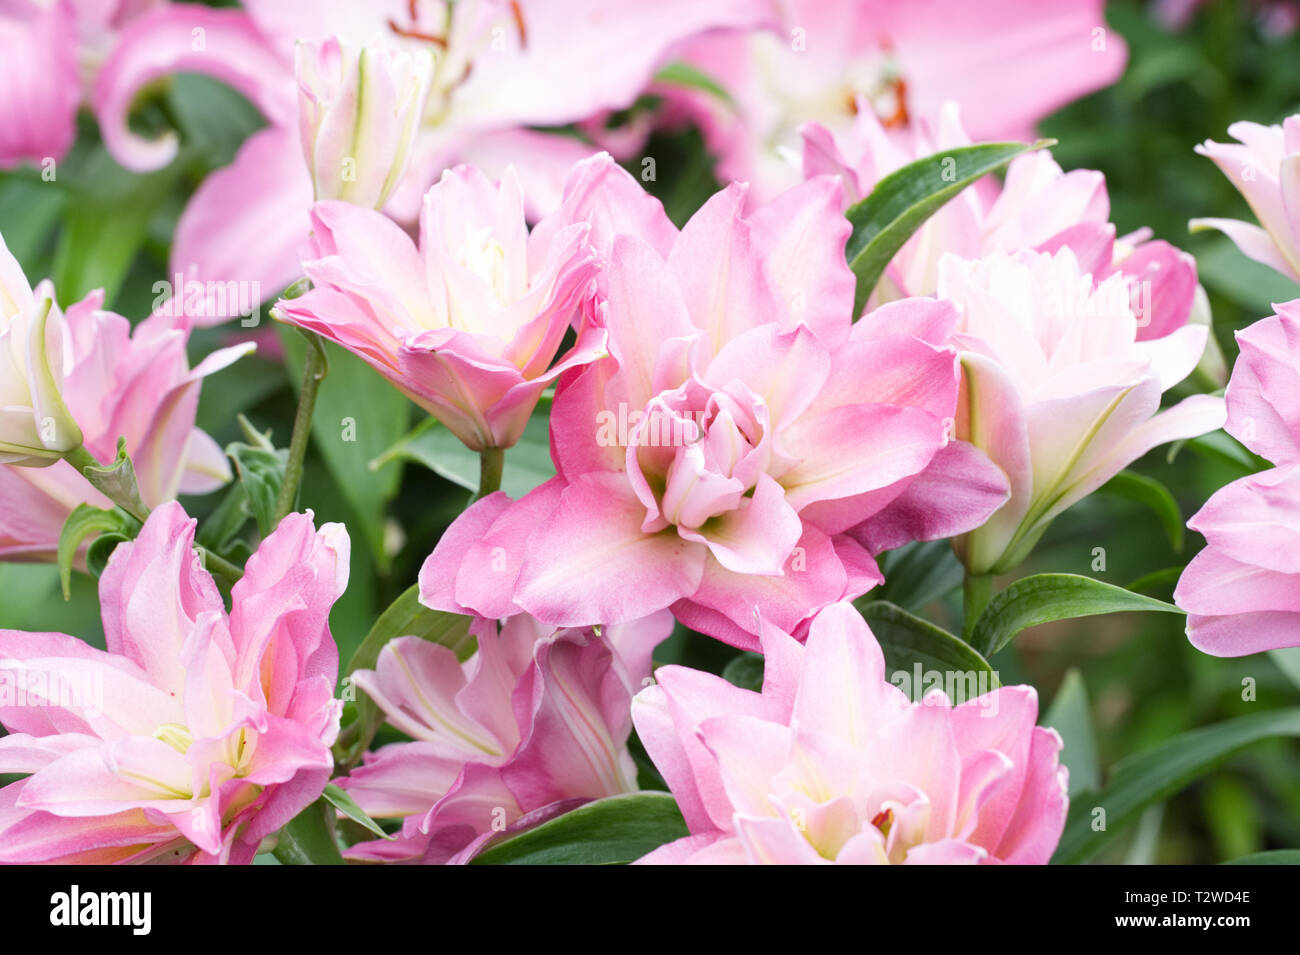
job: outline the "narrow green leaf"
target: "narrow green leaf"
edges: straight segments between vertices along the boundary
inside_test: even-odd
[[[1083,791],[1100,789],[1100,776],[1095,739],[1087,694],[1082,677],[1078,670],[1072,668],[1067,673],[1049,709],[1041,721],[1042,725],[1056,729],[1064,744],[1059,759],[1069,770],[1069,792],[1071,796]]]
[[[1040,574],[1018,580],[992,598],[971,635],[971,645],[986,657],[992,657],[1022,630],[1057,620],[1126,611],[1155,611],[1182,614],[1182,610],[1171,604],[1084,576],[1067,574]]]
[[[1296,687],[1300,689],[1300,647],[1289,647],[1269,651],[1269,657],[1279,669]]]
[[[107,565],[108,561],[118,544],[130,541],[133,537],[123,533],[113,532],[101,534],[93,541],[87,551],[86,560],[88,572],[96,578],[100,577]]]
[[[274,854],[279,862],[286,865],[345,865],[335,837],[333,823],[334,809],[324,797],[309,805],[293,819],[280,829]]]
[[[371,470],[381,469],[393,461],[406,460],[413,461],[471,492],[477,493],[480,476],[480,461],[478,453],[469,449],[453,434],[439,424],[435,418],[429,417],[419,423],[413,429],[369,463]],[[531,417],[519,442],[506,452],[501,489],[511,497],[518,499],[556,474],[550,457],[548,417],[540,412]]]
[[[1300,708],[1288,708],[1242,717],[1177,735],[1154,748],[1128,757],[1116,765],[1107,786],[1100,794],[1084,794],[1072,800],[1066,828],[1052,861],[1057,864],[1080,864],[1092,858],[1137,819],[1148,806],[1163,802],[1246,746],[1271,737],[1300,737]]]
[[[340,787],[332,783],[325,786],[323,793],[323,798],[336,809],[374,834],[386,840],[391,840],[396,838],[388,834]]]
[[[956,636],[886,601],[868,601],[856,605],[869,625],[884,653],[888,674],[904,673],[911,679],[918,664],[923,674],[937,672],[945,674],[961,673],[975,675],[988,674],[986,688],[996,688],[999,684],[996,673],[990,667],[986,659]],[[924,683],[915,689],[924,689]]]
[[[758,692],[761,691],[764,674],[764,657],[760,654],[746,651],[731,659],[723,668],[720,675],[726,680],[736,686]]]
[[[940,540],[911,543],[881,556],[879,560],[885,583],[872,592],[875,599],[889,601],[911,612],[919,612],[930,603],[947,595],[961,586],[963,578],[963,569],[953,552],[949,540]]]
[[[675,61],[667,64],[656,73],[655,78],[657,82],[698,90],[706,92],[730,106],[733,102],[730,93],[713,78],[693,65],[682,61]]]
[[[65,601],[71,597],[71,574],[76,557],[82,543],[89,537],[112,531],[122,532],[131,527],[139,527],[120,509],[108,510],[97,508],[82,502],[74,509],[65,522],[57,545],[57,563],[62,590]]]
[[[142,501],[133,464],[126,450],[125,437],[118,437],[115,460],[109,465],[90,464],[79,469],[88,482],[107,497],[143,519],[149,511]]]
[[[671,794],[659,792],[640,792],[605,798],[592,802],[488,848],[472,860],[474,865],[621,864],[632,862],[660,846],[690,834]]]
[[[1300,850],[1292,849],[1264,851],[1243,856],[1220,864],[1228,865],[1300,865]]]
[[[1131,470],[1123,470],[1103,486],[1100,491],[1134,501],[1146,507],[1155,515],[1175,552],[1181,553],[1184,545],[1184,520],[1177,501],[1165,485],[1154,479]]]
[[[908,164],[882,179],[869,195],[851,207],[846,213],[853,227],[846,249],[848,262],[857,279],[854,316],[858,317],[889,262],[912,234],[935,212],[972,183],[1004,166],[1019,155],[1054,144],[1052,140],[1043,140],[1031,145],[1011,142],[987,143],[943,151]]]

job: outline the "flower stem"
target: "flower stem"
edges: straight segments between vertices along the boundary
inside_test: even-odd
[[[203,564],[209,571],[213,571],[221,575],[233,584],[241,579],[243,575],[243,570],[234,564],[212,551],[205,548],[202,552]]]
[[[480,450],[480,479],[478,491],[474,496],[474,500],[478,500],[500,489],[501,481],[504,466],[505,448],[491,447]]]
[[[969,638],[973,632],[977,623],[990,600],[993,592],[993,577],[989,574],[974,574],[966,572],[963,583],[963,636]]]
[[[293,510],[302,473],[315,405],[320,384],[328,372],[328,359],[321,339],[313,333],[302,331],[308,342],[304,365],[302,384],[293,429],[284,478],[276,503],[275,517],[276,523]]]

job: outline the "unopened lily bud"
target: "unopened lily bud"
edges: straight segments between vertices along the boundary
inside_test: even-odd
[[[426,50],[406,50],[384,47],[353,47],[332,38],[321,43],[299,43],[296,52],[296,69],[299,88],[299,121],[301,142],[317,200],[337,199],[372,208],[381,207],[406,171],[433,74],[433,56]]]

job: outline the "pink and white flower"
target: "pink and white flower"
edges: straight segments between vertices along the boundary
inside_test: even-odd
[[[382,708],[390,724],[410,735],[414,741],[390,744],[373,753],[341,784],[373,818],[405,820],[397,838],[355,844],[345,855],[360,861],[445,863],[467,861],[496,835],[520,830],[588,800],[637,790],[635,767],[626,747],[631,730],[630,701],[650,672],[650,651],[672,632],[671,616],[663,613],[624,626],[556,631],[522,614],[501,623],[480,619],[471,627],[478,640],[476,653],[462,665],[450,649],[415,637],[400,637],[383,648],[375,671],[357,671],[356,683]]]
[[[300,43],[296,51],[296,69],[299,88],[299,127],[303,150],[317,200],[339,199],[371,208],[381,208],[406,172],[434,71],[430,51],[360,47],[332,38],[318,44]]]
[[[1175,602],[1188,612],[1188,636],[1195,647],[1216,656],[1238,656],[1275,648],[1300,646],[1300,304],[1299,300],[1276,306],[1276,313],[1237,333],[1240,353],[1227,389],[1227,432],[1277,467],[1237,480],[1216,492],[1187,525],[1206,537],[1207,546],[1188,564],[1175,591]]]
[[[113,505],[58,454],[82,444],[102,463],[114,460],[118,438],[124,438],[134,466],[143,503],[153,508],[183,493],[207,493],[225,484],[231,476],[224,454],[214,441],[194,425],[201,381],[253,349],[251,343],[217,351],[191,370],[186,356],[187,332],[159,318],[150,319],[132,330],[127,318],[102,310],[103,291],[94,292],[62,313],[53,302],[53,287],[45,281],[33,292],[0,238],[0,301],[19,308],[1,336],[0,361],[11,363],[4,377],[4,429],[19,429],[0,434],[0,484],[0,560],[53,560],[66,517],[81,503],[109,509]],[[19,394],[27,367],[36,371],[30,380],[51,385],[43,395],[37,386],[29,403]],[[23,331],[45,305],[49,304],[44,336]],[[12,459],[22,441],[42,442],[39,451],[28,450],[26,462]],[[29,346],[46,340],[43,352],[21,347],[24,335]]]
[[[501,617],[523,610],[556,627],[625,622],[668,607],[687,625],[742,647],[754,647],[754,608],[790,631],[818,608],[865,592],[881,579],[870,552],[846,532],[878,514],[947,446],[956,405],[958,375],[954,352],[944,344],[958,316],[949,304],[924,298],[893,303],[851,325],[853,281],[842,254],[849,227],[838,208],[839,185],[830,178],[810,181],[746,217],[746,187],[735,184],[711,198],[678,235],[659,210],[631,200],[640,190],[605,157],[584,166],[561,214],[587,215],[606,265],[599,280],[611,356],[564,375],[551,410],[552,452],[559,474],[516,503],[499,493],[480,500],[455,522],[421,570],[421,600],[436,609]],[[1004,500],[1005,486],[986,460],[974,460],[967,471],[985,494],[975,524]],[[935,500],[926,510],[937,526],[948,502]]]
[[[699,122],[711,152],[719,157],[719,178],[750,181],[761,198],[771,197],[798,181],[799,128],[813,121],[838,134],[848,129],[865,109],[874,112],[888,129],[906,134],[919,117],[933,116],[945,100],[960,100],[977,139],[1030,139],[1035,122],[1069,101],[1113,82],[1121,74],[1128,54],[1124,41],[1105,26],[1102,0],[1068,0],[1047,4],[1024,0],[1005,0],[973,4],[958,0],[781,0],[779,23],[771,30],[715,33],[686,42],[679,56],[715,80],[729,95],[725,101],[708,91],[665,89],[673,114]]]
[[[264,540],[234,587],[230,612],[193,549],[195,522],[174,502],[154,511],[135,542],[118,545],[100,581],[106,652],[65,634],[0,631],[0,678],[9,692],[0,695],[0,721],[10,733],[0,739],[0,772],[30,774],[0,790],[0,863],[250,862],[262,841],[318,797],[332,772],[331,744],[337,734],[342,705],[333,698],[339,656],[328,626],[328,613],[348,582],[349,540],[341,524],[313,528],[311,515],[291,514]]]
[[[1055,252],[995,252],[973,262],[948,255],[940,263],[939,296],[958,305],[961,315],[951,342],[961,351],[963,390],[955,434],[982,449],[1010,480],[1011,498],[985,524],[954,542],[969,571],[979,574],[1004,573],[1021,562],[1058,514],[1096,489],[1157,444],[1198,435],[1221,426],[1225,414],[1222,399],[1198,394],[1160,412],[1161,394],[1193,371],[1205,347],[1207,327],[1187,324],[1168,329],[1158,338],[1143,338],[1126,277],[1117,273],[1099,281],[1082,267],[1071,246],[1065,245]]]
[[[436,65],[409,171],[390,199],[389,210],[404,221],[416,219],[426,190],[444,170],[462,163],[482,164],[498,175],[512,162],[529,178],[530,212],[545,214],[572,162],[594,150],[571,137],[533,130],[529,126],[559,126],[632,103],[675,44],[699,32],[764,23],[770,14],[766,0],[672,0],[654,5],[604,0],[467,0],[412,3],[402,0],[350,3],[333,0],[245,0],[243,11],[180,2],[153,10],[132,22],[96,77],[94,105],[106,146],[118,161],[135,172],[159,168],[173,160],[179,145],[174,133],[149,141],[131,130],[127,118],[140,92],[164,76],[181,71],[213,75],[245,95],[266,117],[270,126],[248,138],[231,165],[207,177],[181,215],[172,249],[169,273],[204,282],[255,281],[270,294],[300,277],[297,251],[311,227],[312,183],[298,146],[298,89],[294,67],[295,42],[321,43],[332,37],[353,45],[434,52]]]
[[[308,294],[278,303],[275,317],[325,336],[362,357],[445,425],[471,449],[506,448],[517,442],[543,390],[564,371],[604,355],[605,334],[585,314],[597,265],[581,222],[552,230],[544,221],[530,234],[526,226],[522,190],[511,168],[497,185],[471,167],[447,171],[425,198],[418,249],[400,227],[382,214],[340,202],[323,202],[314,207],[311,249],[302,269],[316,285]],[[577,321],[581,326],[576,344],[557,364],[552,362],[568,328]]]
[[[1191,229],[1215,228],[1226,234],[1245,255],[1272,268],[1296,282],[1300,282],[1300,250],[1296,236],[1296,203],[1300,201],[1300,115],[1290,116],[1282,125],[1266,126],[1250,122],[1236,122],[1227,131],[1239,142],[1224,144],[1208,141],[1196,147],[1197,152],[1211,159],[1247,201],[1259,225],[1223,218],[1201,218],[1190,221]]]
[[[761,631],[766,666],[761,694],[737,687],[719,677],[675,665],[656,670],[656,684],[641,691],[633,702],[633,719],[640,739],[677,799],[691,834],[643,857],[641,864],[1046,864],[1061,836],[1067,811],[1067,770],[1057,762],[1062,743],[1055,731],[1036,726],[1037,694],[1031,686],[1003,687],[954,707],[940,690],[915,703],[886,679],[884,656],[865,622],[849,603],[828,606],[813,619],[805,646],[768,624]]]

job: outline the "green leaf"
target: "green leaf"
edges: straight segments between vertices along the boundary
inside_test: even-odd
[[[758,653],[746,651],[731,659],[722,669],[721,676],[726,680],[736,686],[757,692],[761,691],[764,674],[764,657]]]
[[[286,865],[345,865],[334,834],[334,807],[323,797],[308,806],[293,819],[280,829],[274,854],[279,862]]]
[[[417,424],[415,428],[370,462],[369,468],[377,470],[394,461],[407,460],[417,463],[469,491],[477,493],[480,475],[480,458],[434,418],[430,417]],[[542,412],[531,417],[519,442],[506,452],[501,489],[514,499],[520,498],[555,475],[555,469],[550,457],[548,416]]]
[[[1171,492],[1159,481],[1131,470],[1123,470],[1099,489],[1104,493],[1109,493],[1141,504],[1151,510],[1161,525],[1174,551],[1181,554],[1184,544],[1184,520],[1178,504]]]
[[[1043,140],[1031,145],[1007,142],[981,144],[943,151],[908,164],[882,179],[869,195],[851,207],[846,213],[853,227],[846,249],[848,262],[857,279],[854,316],[858,317],[889,262],[912,234],[935,212],[972,183],[1001,168],[1019,155],[1054,144],[1052,140]]]
[[[148,514],[149,510],[142,501],[133,464],[127,452],[124,437],[118,437],[116,459],[107,466],[96,464],[81,467],[80,471],[89,483],[111,500],[116,502],[142,518]]]
[[[1067,673],[1041,723],[1056,730],[1064,742],[1059,760],[1069,769],[1069,792],[1071,796],[1083,791],[1100,789],[1100,776],[1096,746],[1087,694],[1082,677],[1077,669],[1072,668]]]
[[[276,500],[284,479],[288,455],[287,450],[251,446],[241,442],[233,442],[225,448],[226,454],[234,461],[239,481],[244,490],[248,510],[255,519],[260,533],[264,538],[276,528]]]
[[[120,535],[133,534],[141,526],[120,509],[106,510],[82,502],[74,509],[65,522],[59,538],[57,550],[57,563],[64,600],[71,599],[71,574],[76,557],[81,545],[87,538],[110,532],[116,532]]]
[[[671,794],[656,792],[640,792],[605,798],[592,802],[488,848],[472,860],[473,865],[622,864],[634,861],[660,846],[690,834]]]
[[[1172,463],[1184,447],[1205,458],[1228,464],[1237,470],[1241,477],[1256,473],[1267,468],[1268,463],[1251,452],[1224,431],[1220,430],[1193,438],[1172,443],[1166,457],[1167,462]]]
[[[390,558],[384,547],[384,515],[388,503],[398,491],[402,468],[396,467],[377,472],[369,467],[370,460],[397,441],[407,428],[411,410],[410,400],[363,361],[331,343],[325,343],[330,371],[320,385],[312,422],[313,448],[320,454],[343,495],[357,517],[364,536],[381,570],[387,570]],[[307,341],[294,329],[280,329],[295,389],[300,389]]]
[[[996,674],[982,656],[956,636],[886,601],[868,601],[856,605],[869,625],[884,653],[888,674],[905,673],[910,681],[918,665],[923,673],[968,674],[978,678],[980,674],[987,674],[986,690],[1000,685]],[[971,696],[979,692],[978,683],[973,687],[966,687]],[[917,690],[924,689],[924,684],[918,681]]]
[[[1164,801],[1241,749],[1264,739],[1281,736],[1300,737],[1300,708],[1289,708],[1242,717],[1177,735],[1154,748],[1128,757],[1116,765],[1106,788],[1095,796],[1085,794],[1073,800],[1065,830],[1052,861],[1056,864],[1080,864],[1093,857],[1136,820],[1147,807]],[[1094,820],[1100,819],[1095,809],[1105,809],[1104,828],[1094,830]]]
[[[971,645],[986,657],[992,657],[1022,630],[1057,620],[1126,611],[1155,611],[1182,614],[1182,610],[1171,604],[1084,576],[1067,574],[1040,574],[1018,580],[992,598],[971,634]]]
[[[121,533],[105,533],[96,538],[87,551],[86,561],[88,572],[96,578],[100,577],[107,565],[108,561],[118,544],[130,541],[134,537]]]
[[[1268,652],[1270,658],[1279,669],[1296,687],[1300,689],[1300,647],[1286,647],[1288,648],[1275,649]]]
[[[675,61],[667,64],[656,73],[655,80],[658,82],[706,92],[730,106],[734,102],[729,92],[708,74],[688,63],[680,61]]]
[[[432,610],[419,603],[419,587],[417,583],[408,588],[381,614],[350,660],[345,671],[345,677],[360,669],[373,669],[384,646],[396,637],[413,636],[449,647],[464,662],[473,651],[476,642],[468,630],[472,621],[470,617]],[[355,703],[355,718],[343,728],[335,748],[337,760],[343,766],[353,765],[361,756],[382,722],[383,715],[376,704],[363,692],[357,691]]]
[[[323,798],[336,809],[374,834],[386,840],[391,840],[395,838],[384,831],[350,796],[347,792],[336,785],[331,783],[326,786],[323,792]]]
[[[1284,849],[1258,852],[1247,855],[1221,863],[1223,865],[1300,865],[1300,850],[1292,849]]]
[[[911,543],[881,556],[878,560],[886,583],[872,592],[874,599],[889,601],[911,612],[918,612],[932,602],[945,596],[962,585],[964,569],[953,553],[949,540]]]

